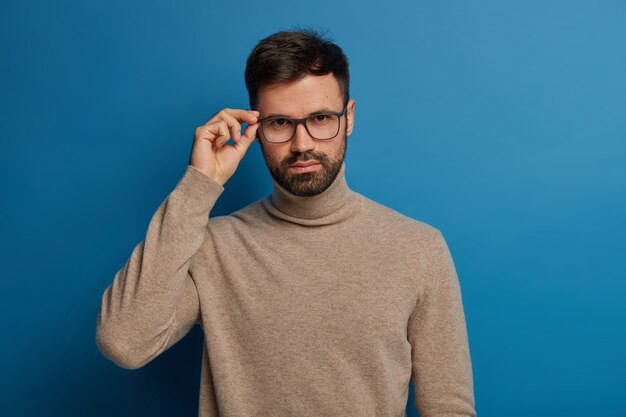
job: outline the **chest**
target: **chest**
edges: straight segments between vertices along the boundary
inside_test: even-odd
[[[216,312],[207,320],[213,320],[211,325],[256,345],[283,349],[287,346],[295,350],[326,349],[330,346],[344,345],[356,349],[375,346],[385,349],[390,344],[405,343],[407,322],[416,301],[417,264],[412,254],[403,249],[401,241],[390,246],[384,238],[335,229],[333,234],[288,234],[268,239],[252,234],[243,235],[235,241],[216,243],[213,257],[205,259],[203,267],[207,275],[201,280],[204,294],[209,294],[210,309]]]

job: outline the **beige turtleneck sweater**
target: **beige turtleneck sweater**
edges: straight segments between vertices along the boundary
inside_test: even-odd
[[[204,331],[199,417],[306,416],[404,417],[410,378],[415,386],[414,404],[422,417],[475,416],[471,363],[459,283],[450,253],[440,232],[430,225],[410,219],[347,188],[344,164],[337,179],[325,192],[313,197],[296,197],[275,183],[272,195],[227,216],[207,216],[224,188],[190,164],[179,182],[152,217],[144,241],[139,243],[103,295],[95,339],[102,353],[123,368],[138,369],[182,338],[197,323]]]

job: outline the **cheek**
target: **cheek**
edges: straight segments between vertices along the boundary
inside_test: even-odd
[[[322,152],[331,157],[337,157],[340,153],[343,146],[343,141],[346,139],[341,138],[337,138],[342,140],[334,143],[330,143],[322,148],[318,149]]]
[[[267,160],[274,163],[274,164],[279,163],[287,156],[288,150],[282,149],[285,147],[279,146],[264,146],[263,150]]]

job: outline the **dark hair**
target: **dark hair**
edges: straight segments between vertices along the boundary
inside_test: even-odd
[[[245,72],[245,81],[248,92],[251,109],[256,109],[258,102],[258,93],[261,87],[270,84],[295,81],[304,77],[309,74],[320,75],[332,73],[338,82],[346,105],[349,98],[349,67],[347,57],[339,46],[312,29],[297,29],[299,30],[277,32],[261,40],[254,48],[248,57]]]

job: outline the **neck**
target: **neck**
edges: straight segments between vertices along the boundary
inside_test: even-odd
[[[272,194],[266,201],[266,207],[273,215],[295,223],[310,225],[323,224],[343,220],[347,214],[351,213],[347,206],[354,206],[348,203],[354,200],[356,193],[349,189],[345,177],[345,163],[343,163],[338,175],[328,188],[321,193],[313,196],[297,196],[288,191],[273,179],[274,186]]]

